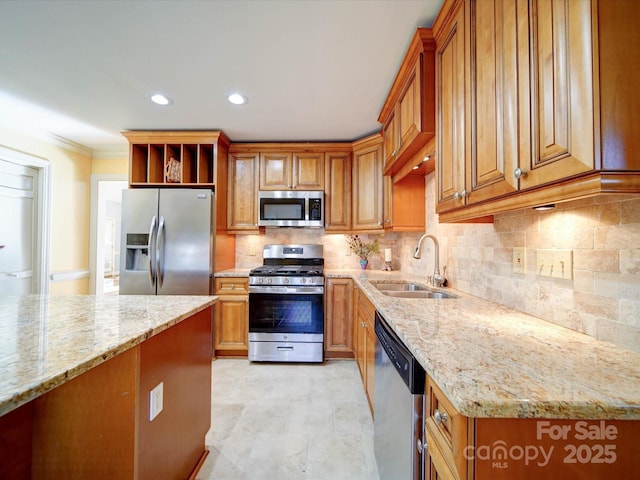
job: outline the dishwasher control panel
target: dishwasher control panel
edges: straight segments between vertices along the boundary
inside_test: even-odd
[[[423,394],[425,390],[425,383],[426,373],[423,367],[419,363],[382,316],[376,310],[375,321],[375,333],[381,345],[401,377],[409,389],[413,394]]]

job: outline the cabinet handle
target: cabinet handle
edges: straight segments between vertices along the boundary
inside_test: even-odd
[[[394,156],[394,158],[397,154],[397,150],[393,150],[392,152],[392,156]]]
[[[528,174],[528,171],[526,170],[520,169],[519,167],[514,170],[514,175],[515,179],[526,178]]]
[[[428,451],[428,445],[426,441],[423,443],[421,439],[418,439],[417,442],[416,446],[419,453],[422,454]]]
[[[446,412],[442,412],[442,413],[436,408],[434,412],[435,421],[438,425],[442,423],[442,422],[446,422],[448,418]]]

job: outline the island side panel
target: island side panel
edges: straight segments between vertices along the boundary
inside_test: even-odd
[[[640,471],[640,457],[638,453],[638,442],[640,438],[640,421],[624,420],[592,420],[488,418],[475,420],[475,445],[467,449],[464,454],[475,462],[475,480],[508,480],[538,478],[550,478],[580,480],[612,480],[635,479]]]
[[[0,479],[31,479],[31,471],[33,412],[34,406],[32,401],[7,414],[0,416]]]
[[[212,307],[209,307],[141,344],[140,367],[140,386],[139,433],[137,444],[139,463],[139,479],[188,478],[202,456],[206,455],[205,446],[205,436],[210,427],[211,417]],[[150,401],[150,391],[161,382],[163,383],[163,408],[153,421],[149,421]]]
[[[133,347],[34,400],[32,470],[32,479],[51,478],[106,480],[134,478],[135,464],[134,451],[137,386],[138,347]]]

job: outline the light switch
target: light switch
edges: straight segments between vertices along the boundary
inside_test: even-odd
[[[573,276],[572,250],[568,249],[537,249],[536,272],[537,275],[560,279],[572,280]]]

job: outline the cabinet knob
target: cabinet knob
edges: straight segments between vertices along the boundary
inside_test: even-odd
[[[394,156],[394,158],[397,154],[397,150],[393,150],[392,152],[392,156]]]
[[[519,167],[514,170],[514,175],[515,179],[526,178],[527,174],[528,176],[528,171],[526,170],[520,169]]]
[[[454,193],[453,198],[455,200],[463,200],[468,194],[468,192],[464,188],[461,192],[457,192],[457,191]]]
[[[421,439],[418,439],[417,442],[416,446],[419,453],[422,454],[428,451],[428,446],[426,441],[424,442],[423,443]]]
[[[442,413],[436,408],[434,412],[434,416],[436,424],[440,424],[447,421],[448,417],[446,413],[447,412],[442,412]]]

